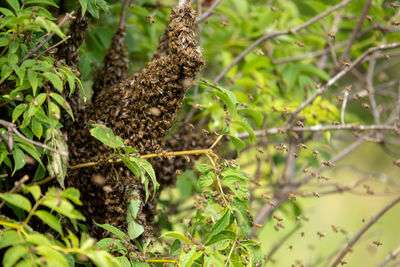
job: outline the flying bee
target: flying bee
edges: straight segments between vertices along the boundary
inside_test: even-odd
[[[295,44],[300,47],[304,47],[305,46],[304,43],[303,43],[299,41],[295,41]]]
[[[154,24],[155,22],[154,18],[151,16],[146,16],[145,18],[150,22]]]
[[[335,34],[333,33],[328,33],[328,35],[331,39],[335,40],[336,38]]]

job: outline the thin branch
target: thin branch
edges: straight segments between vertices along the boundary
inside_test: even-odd
[[[366,51],[347,67],[338,73],[326,83],[321,87],[310,97],[305,101],[292,113],[290,119],[289,117],[288,123],[291,123],[297,115],[298,114],[306,107],[312,103],[318,96],[325,92],[328,88],[334,84],[345,75],[355,67],[361,63],[367,56],[377,51],[382,50],[395,48],[400,47],[400,43],[393,43],[389,44],[384,44],[379,46],[373,47],[370,48]]]
[[[193,155],[207,154],[215,157],[216,156],[211,149],[207,148],[209,149],[201,149],[182,151],[167,152],[159,153],[155,153],[143,155],[139,156],[139,157],[143,159],[147,159],[159,157],[172,157],[176,156]],[[69,170],[73,170],[78,169],[91,167],[96,166],[100,164],[104,164],[104,162],[102,161],[99,161],[95,162],[88,162],[79,164],[72,166],[69,167]],[[122,159],[118,158],[120,159],[110,159],[105,162],[107,164],[113,164],[122,162]]]
[[[348,60],[350,51],[352,46],[358,35],[361,29],[363,23],[366,17],[371,5],[371,0],[367,0],[363,8],[362,12],[355,28],[354,29],[350,38],[350,40],[346,47],[346,49],[342,55],[341,56],[341,61],[345,61]]]
[[[220,73],[216,77],[213,82],[217,82],[221,80],[229,71],[232,68],[237,64],[248,54],[256,47],[263,42],[269,39],[277,37],[277,36],[294,34],[301,30],[306,28],[314,23],[318,21],[335,11],[349,4],[352,0],[345,0],[340,3],[334,6],[330,9],[324,12],[319,14],[303,24],[294,28],[284,31],[273,32],[266,34],[258,39],[250,45],[241,53]]]
[[[215,9],[222,0],[215,0],[209,8],[209,9],[202,14],[196,19],[195,23],[198,24],[200,23],[211,15],[213,14]]]
[[[390,252],[390,254],[376,267],[381,267],[385,266],[388,262],[396,258],[396,256],[400,254],[400,246],[398,247],[394,250]]]
[[[53,31],[36,47],[28,52],[29,53],[25,55],[25,57],[20,60],[17,64],[19,66],[26,60],[30,58],[32,56],[45,44],[54,36],[55,32]],[[74,11],[70,12],[72,13],[66,13],[66,14],[57,26],[60,28],[61,27],[68,21],[73,18]]]
[[[187,0],[179,0],[178,5],[179,6],[181,7],[187,4]]]
[[[8,132],[13,132],[18,136],[25,141],[34,145],[45,149],[61,155],[64,156],[68,156],[68,152],[55,149],[44,144],[30,139],[26,137],[21,133],[19,132],[14,124],[0,119],[0,125],[4,126],[12,130]]]
[[[130,0],[125,0],[123,4],[121,13],[119,25],[119,29],[121,29],[125,28],[125,26],[126,22],[125,24],[126,11],[129,4]],[[135,0],[134,3],[136,2]]]
[[[343,126],[345,125],[345,121],[344,116],[347,103],[348,99],[349,93],[346,89],[344,92],[344,97],[341,109],[341,125]]]
[[[65,38],[52,46],[43,51],[37,56],[35,57],[35,61],[36,60],[42,56],[44,54],[58,46],[66,41],[71,38],[71,35],[67,35],[69,36],[65,36],[67,37]]]
[[[260,137],[280,134],[287,131],[300,132],[311,132],[332,131],[346,130],[361,131],[378,131],[397,130],[396,125],[391,125],[387,124],[383,125],[364,125],[346,124],[341,125],[319,125],[304,127],[282,127],[259,130],[254,132],[255,136]],[[235,135],[239,138],[248,138],[250,134],[246,132]]]
[[[390,209],[398,203],[400,202],[400,197],[398,197],[391,202],[386,206],[367,223],[354,237],[346,246],[340,253],[336,260],[334,262],[331,266],[334,267],[338,265],[343,260],[345,256],[356,243],[369,228],[373,225]]]
[[[366,77],[366,79],[368,94],[370,102],[375,124],[380,124],[379,112],[377,106],[376,101],[374,95],[375,90],[374,89],[373,82],[373,78],[375,67],[376,60],[373,59],[369,61],[368,69]]]

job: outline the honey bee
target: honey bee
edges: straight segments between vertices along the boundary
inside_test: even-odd
[[[331,39],[335,40],[336,39],[336,35],[333,33],[328,33],[328,35]]]
[[[154,18],[151,16],[146,16],[145,18],[150,22],[154,24],[155,22]]]
[[[303,43],[299,41],[295,41],[295,44],[300,47],[304,47],[305,46],[304,43]]]

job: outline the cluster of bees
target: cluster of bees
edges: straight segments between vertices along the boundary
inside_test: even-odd
[[[152,59],[144,69],[128,77],[127,72],[128,67],[124,45],[124,29],[119,29],[116,33],[104,61],[104,66],[94,82],[94,95],[92,102],[81,108],[75,108],[75,121],[65,121],[63,125],[68,139],[70,165],[92,161],[102,161],[115,152],[91,136],[89,123],[102,124],[112,129],[115,134],[123,138],[126,145],[135,148],[141,154],[162,152],[168,150],[181,150],[197,148],[202,144],[200,135],[190,133],[187,127],[181,127],[176,134],[166,141],[162,139],[175,122],[177,112],[181,106],[185,93],[204,64],[200,48],[197,44],[194,33],[195,17],[189,5],[173,8],[165,32],[160,38],[159,46]],[[132,192],[137,192],[136,196],[141,200],[142,205],[136,219],[145,229],[141,238],[145,239],[153,234],[151,224],[156,212],[156,198],[145,203],[145,189],[141,182],[122,164],[107,165],[101,164],[92,168],[87,168],[70,171],[66,180],[66,185],[78,188],[82,195],[83,206],[82,211],[87,218],[87,225],[92,235],[101,238],[108,234],[93,224],[93,222],[110,224],[120,229],[126,229],[126,208],[132,197]],[[176,169],[186,166],[184,158],[152,160],[160,183],[165,186],[172,184],[176,177]],[[67,99],[72,102],[71,106],[75,105],[74,99]]]

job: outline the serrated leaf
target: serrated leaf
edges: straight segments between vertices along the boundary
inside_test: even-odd
[[[210,235],[213,236],[214,236],[226,229],[230,224],[231,222],[231,213],[228,209],[223,216],[217,221],[210,231]]]
[[[234,213],[235,219],[236,217],[237,222],[243,233],[243,237],[245,238],[251,233],[252,229],[252,227],[251,218],[248,216],[247,211],[250,210],[248,203],[248,201],[240,201],[238,198],[234,197],[235,201],[233,202],[232,207],[235,212]]]
[[[110,232],[119,238],[119,239],[124,240],[125,240],[125,233],[115,227],[108,224],[102,224],[94,223],[98,226]]]
[[[18,140],[17,146],[21,148],[22,149],[36,160],[40,165],[44,167],[44,166],[41,160],[41,154],[37,151],[36,147],[31,144],[21,143],[20,142],[19,138],[16,137],[15,140]]]
[[[3,256],[3,266],[6,267],[10,267],[15,266],[15,265],[24,255],[28,253],[28,251],[27,247],[23,246],[15,246],[8,249]]]
[[[79,2],[81,6],[82,11],[81,14],[82,18],[85,14],[87,9],[87,0],[79,0]]]
[[[116,244],[117,248],[112,250],[115,251],[125,251],[128,249],[122,244],[121,240],[110,238],[104,238],[97,242],[96,245],[100,248],[106,251],[109,250],[110,250],[110,245],[112,244]]]
[[[208,171],[209,170],[213,169],[213,166],[212,166],[208,164],[195,164],[196,169],[200,172],[203,173]]]
[[[117,136],[114,135],[113,131],[109,128],[103,125],[97,124],[91,124],[94,128],[93,127],[90,131],[91,135],[100,141],[104,144],[112,148],[119,148],[123,146],[124,144],[123,140],[121,137]]]
[[[232,122],[231,125],[236,124],[240,126],[246,131],[249,133],[250,142],[253,142],[256,138],[253,128],[250,125],[246,120],[247,119],[242,119],[244,120],[237,120]]]
[[[209,171],[204,174],[202,174],[199,178],[198,182],[199,186],[203,188],[212,185],[215,180],[216,176],[216,174],[210,171]]]
[[[37,246],[36,248],[37,252],[35,252],[39,255],[43,255],[45,257],[47,266],[52,266],[69,267],[69,265],[67,259],[61,253],[54,249],[49,246]]]
[[[27,0],[25,3],[26,5],[31,4],[40,4],[49,5],[53,6],[57,8],[59,7],[54,1],[50,0]]]
[[[59,92],[62,92],[63,90],[63,83],[59,76],[53,73],[49,72],[45,72],[45,73],[41,74],[48,79]]]
[[[116,258],[120,263],[122,267],[130,267],[132,266],[130,262],[127,257],[123,256],[120,256]]]
[[[49,197],[42,202],[42,205],[50,208],[63,215],[64,215],[72,220],[78,219],[81,220],[85,220],[85,218],[81,213],[74,209],[73,205],[71,203],[64,199],[57,198],[52,196],[53,197]]]
[[[241,179],[237,179],[239,178],[236,176],[227,176],[223,178],[223,185],[224,185],[230,188],[235,195],[242,201],[243,201],[246,195],[249,196],[249,192],[247,188],[247,183]]]
[[[25,211],[30,212],[32,207],[30,201],[25,197],[19,194],[7,193],[0,193],[0,198],[7,202],[8,203],[25,210]]]
[[[43,127],[39,120],[34,117],[33,119],[32,117],[32,126],[31,128],[34,135],[40,139],[42,137],[43,131]]]
[[[78,190],[74,188],[70,187],[62,191],[61,192],[61,196],[66,198],[73,202],[74,204],[78,205],[82,205],[82,202],[80,200],[80,194],[79,190]]]
[[[42,210],[39,210],[34,213],[34,214],[53,229],[55,230],[62,235],[63,235],[62,227],[60,222],[58,218],[57,220],[57,217],[46,211]]]

